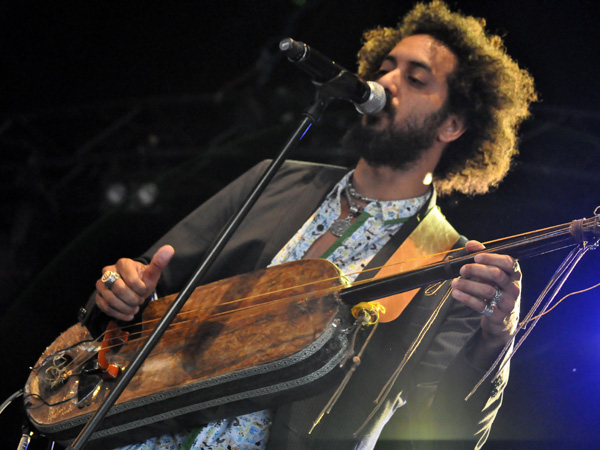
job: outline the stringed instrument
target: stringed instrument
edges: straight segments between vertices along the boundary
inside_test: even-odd
[[[349,284],[332,263],[318,259],[296,261],[219,281],[196,288],[169,329],[136,374],[91,439],[87,448],[109,448],[179,429],[276,406],[283,402],[305,397],[331,385],[344,375],[342,364],[352,353],[350,333],[358,326],[350,313],[351,305],[408,291],[458,276],[461,266],[472,262],[475,253],[428,264],[379,279]],[[176,296],[172,295],[150,303],[144,312],[142,323],[94,340],[85,327],[76,324],[58,337],[44,352],[32,370],[25,387],[25,407],[30,420],[37,429],[62,444],[69,444],[106,397],[114,383],[99,362],[107,360],[117,372],[127,370],[128,363]],[[597,246],[600,233],[600,216],[589,218],[506,239],[502,244],[482,251],[508,254],[519,259],[575,245]]]

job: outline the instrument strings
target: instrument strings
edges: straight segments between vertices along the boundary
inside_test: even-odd
[[[175,339],[180,339],[180,333],[187,330],[196,328],[200,322],[216,321],[221,322],[227,320],[227,324],[234,324],[239,321],[247,320],[247,317],[231,318],[229,316],[243,312],[248,312],[266,306],[285,303],[303,301],[307,299],[319,298],[343,289],[347,283],[343,280],[348,274],[317,280],[295,286],[283,288],[221,303],[214,305],[201,306],[196,308],[179,312],[177,317],[183,319],[171,324],[163,337],[163,342],[169,342]],[[568,233],[570,224],[563,224],[485,242],[484,245],[502,243],[492,248],[488,248],[477,253],[504,251],[517,244],[516,239],[522,238],[534,241],[540,241],[554,236]],[[90,352],[74,359],[68,365],[73,373],[73,366],[82,366],[94,357],[106,335],[106,331],[95,340],[96,346],[96,352]],[[304,288],[342,279],[342,284],[291,295],[286,295],[291,291],[298,288]],[[121,330],[125,331],[159,322],[160,318],[157,318],[121,326]],[[150,335],[154,329],[149,328],[143,330],[135,331],[130,334],[129,338],[144,338]],[[122,347],[137,342],[136,340],[127,341],[105,347],[106,350]],[[431,256],[431,255],[387,265],[386,267],[395,267],[410,262],[414,262]],[[378,271],[384,266],[381,266],[350,274],[350,275]],[[443,256],[462,249],[453,249],[434,255]],[[418,267],[423,269],[443,264],[437,262]],[[264,302],[260,302],[263,297],[279,295],[279,297]],[[355,286],[368,283],[373,280],[366,279],[352,284]],[[214,311],[216,309],[234,306],[233,308],[225,311]],[[243,302],[250,303],[239,307],[234,307]],[[465,257],[471,257],[476,253],[471,253]],[[203,317],[201,315],[206,311],[209,313]],[[53,354],[66,351],[60,350]],[[503,244],[506,240],[511,242]],[[583,225],[589,226],[590,222]]]
[[[177,316],[194,315],[194,320],[188,322],[193,325],[200,321],[213,320],[232,314],[276,303],[297,301],[298,297],[311,296],[324,296],[344,288],[343,284],[336,286],[314,290],[307,293],[302,293],[294,295],[285,295],[290,291],[298,288],[302,288],[343,279],[349,275],[357,275],[381,270],[384,266],[379,266],[362,271],[313,281],[295,286],[278,289],[213,305],[200,306],[194,309],[181,311]],[[519,234],[485,242],[483,245],[495,244],[510,240],[511,242],[483,250],[477,253],[502,251],[508,249],[515,244],[514,239],[533,236],[534,241],[542,240],[555,235],[568,233],[569,224],[564,224]],[[232,306],[244,302],[258,301],[267,295],[271,296],[278,295],[282,296],[266,302],[256,303],[225,311],[214,313],[205,317],[199,317],[203,311]],[[408,263],[417,261],[434,256],[443,256],[462,249],[453,249],[435,254],[399,262],[384,267],[396,267]],[[123,331],[132,327],[158,322],[160,318],[140,322],[122,327]],[[373,280],[368,279],[353,283],[353,287],[369,283]],[[443,264],[437,262],[418,267],[423,269]],[[143,331],[149,334],[152,330]],[[472,257],[474,253],[465,256]]]

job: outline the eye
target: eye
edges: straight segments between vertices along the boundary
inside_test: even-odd
[[[374,75],[374,79],[377,80],[386,75],[389,71],[384,69],[382,69],[380,68]]]
[[[384,76],[389,73],[393,70],[395,69],[395,64],[393,64],[390,60],[386,59],[384,59],[379,66],[378,70],[376,71],[374,75],[376,80]]]
[[[421,81],[420,79],[413,76],[408,76],[408,79],[410,83],[416,86],[421,87],[425,86],[425,82]]]

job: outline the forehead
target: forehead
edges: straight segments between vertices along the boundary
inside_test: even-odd
[[[428,68],[437,77],[443,79],[454,70],[457,64],[457,59],[453,52],[445,45],[431,36],[423,34],[409,36],[403,39],[388,53],[386,59],[390,59],[397,64],[407,63],[412,64],[421,65]]]

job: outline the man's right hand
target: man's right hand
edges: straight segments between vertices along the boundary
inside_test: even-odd
[[[173,246],[165,245],[157,250],[148,266],[128,258],[119,259],[116,264],[104,267],[102,273],[109,271],[118,273],[120,277],[108,288],[101,279],[97,279],[95,301],[98,308],[111,317],[116,319],[128,321],[132,319],[146,299],[153,293],[160,278],[163,269],[167,266],[174,254]]]

